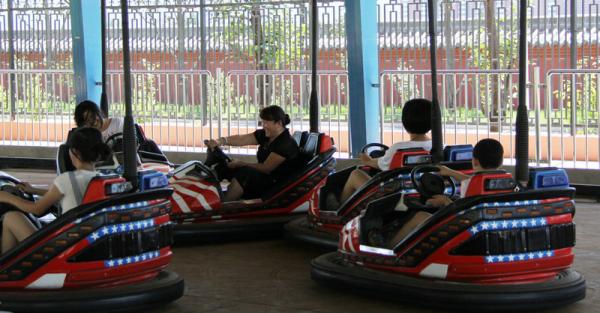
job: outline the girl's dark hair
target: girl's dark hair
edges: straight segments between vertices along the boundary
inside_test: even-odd
[[[285,126],[289,124],[291,120],[290,119],[289,115],[284,112],[282,108],[276,105],[272,105],[262,109],[260,112],[260,118],[266,121],[271,121],[276,122],[281,121],[282,125]]]
[[[100,110],[98,105],[92,101],[88,100],[84,100],[77,105],[75,111],[75,116],[74,116],[77,127],[81,127],[85,125],[88,119],[93,118],[98,118],[102,120],[104,118]]]
[[[94,162],[108,158],[111,152],[109,147],[103,142],[101,132],[95,128],[87,127],[84,127],[75,129],[69,137],[67,144],[69,148],[75,150],[79,159],[84,162]]]

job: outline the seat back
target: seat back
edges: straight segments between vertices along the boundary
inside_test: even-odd
[[[104,175],[94,177],[89,183],[83,198],[82,204],[86,204],[106,199],[111,196],[128,192],[132,189],[131,183],[127,182],[124,178],[117,175]]]
[[[57,152],[56,163],[58,174],[64,173],[64,172],[76,170],[72,163],[69,154],[69,149],[67,145],[65,144],[61,144],[63,145],[60,145]]]
[[[544,168],[534,168],[530,169],[530,176],[528,184],[528,189],[535,189],[558,188],[569,187],[569,179],[567,174],[564,169],[559,169],[555,167],[548,167]]]
[[[465,197],[469,197],[481,195],[488,195],[514,192],[517,185],[511,174],[501,170],[496,171],[480,172],[472,176],[467,187]]]
[[[444,149],[444,160],[451,162],[468,161],[472,161],[473,150],[473,146],[469,144],[470,145],[460,145],[446,146]]]
[[[409,166],[415,166],[424,164],[428,164],[432,163],[432,157],[429,152],[421,148],[411,148],[407,149],[401,149],[396,151],[392,158],[390,165],[390,170]]]

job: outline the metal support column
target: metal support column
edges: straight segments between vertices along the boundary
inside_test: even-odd
[[[73,43],[73,60],[76,101],[78,103],[84,100],[90,100],[100,104],[102,89],[102,51],[101,14],[100,1],[78,0],[71,0],[70,4],[71,16],[71,27]]]
[[[376,125],[380,125],[379,120],[379,70],[377,8],[377,1],[369,0],[345,0],[346,15],[345,20],[347,39],[349,82],[349,100],[350,104],[349,115],[349,125],[351,137],[351,152],[354,157],[358,155],[360,147],[368,143],[381,141],[379,129]]]

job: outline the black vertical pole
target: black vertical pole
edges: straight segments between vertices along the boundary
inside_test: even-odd
[[[134,186],[134,190],[137,189],[137,172],[136,145],[134,125],[132,110],[131,79],[130,60],[129,35],[128,14],[128,0],[121,0],[121,17],[122,21],[123,53],[124,83],[125,103],[125,114],[123,134],[124,136],[124,152],[125,166],[123,176]]]
[[[102,66],[101,70],[102,80],[102,89],[100,103],[100,108],[103,113],[105,117],[108,117],[109,110],[109,106],[106,91],[106,65],[107,67],[106,58],[106,43],[107,39],[106,32],[106,0],[101,0],[101,12],[100,10],[101,18],[101,50]]]
[[[436,51],[437,47],[436,40],[436,25],[435,0],[428,0],[428,18],[429,24],[430,46],[431,70],[432,98],[431,123],[432,131],[432,147],[431,154],[433,158],[433,162],[437,163],[443,160],[443,144],[441,118],[441,110],[439,104],[437,88],[437,61],[436,57],[437,55]]]
[[[528,181],[528,154],[529,150],[528,139],[528,109],[526,105],[526,84],[527,50],[527,14],[528,0],[520,0],[519,23],[519,73],[518,102],[516,137],[516,155],[515,178],[522,184]]]
[[[319,127],[320,121],[319,110],[318,87],[318,78],[317,74],[318,68],[318,13],[317,0],[311,0],[311,58],[312,72],[311,83],[312,83],[310,99],[310,132],[319,132]]]

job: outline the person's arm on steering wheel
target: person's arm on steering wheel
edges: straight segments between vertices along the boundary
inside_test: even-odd
[[[26,182],[22,182],[18,184],[17,183],[16,187],[23,192],[35,195],[39,195],[41,196],[47,193],[48,189],[37,188]]]
[[[215,140],[212,139],[208,141],[208,147],[212,149],[217,146],[222,146],[226,145],[231,146],[238,146],[257,145],[259,144],[255,137],[253,133],[242,135],[236,135],[225,137],[221,137]]]
[[[269,174],[286,160],[283,156],[273,152],[271,152],[268,156],[264,163],[249,163],[241,161],[235,160],[227,164],[231,168],[248,167],[253,168],[265,174]]]
[[[471,176],[465,174],[458,171],[453,170],[445,166],[438,166],[439,170],[439,174],[443,176],[448,176],[453,178],[459,181],[462,181],[470,178]]]
[[[38,201],[34,202],[26,200],[6,192],[0,190],[0,202],[9,204],[25,212],[33,214],[39,216],[46,212],[48,208],[49,208],[60,200],[64,196],[54,184]]]

